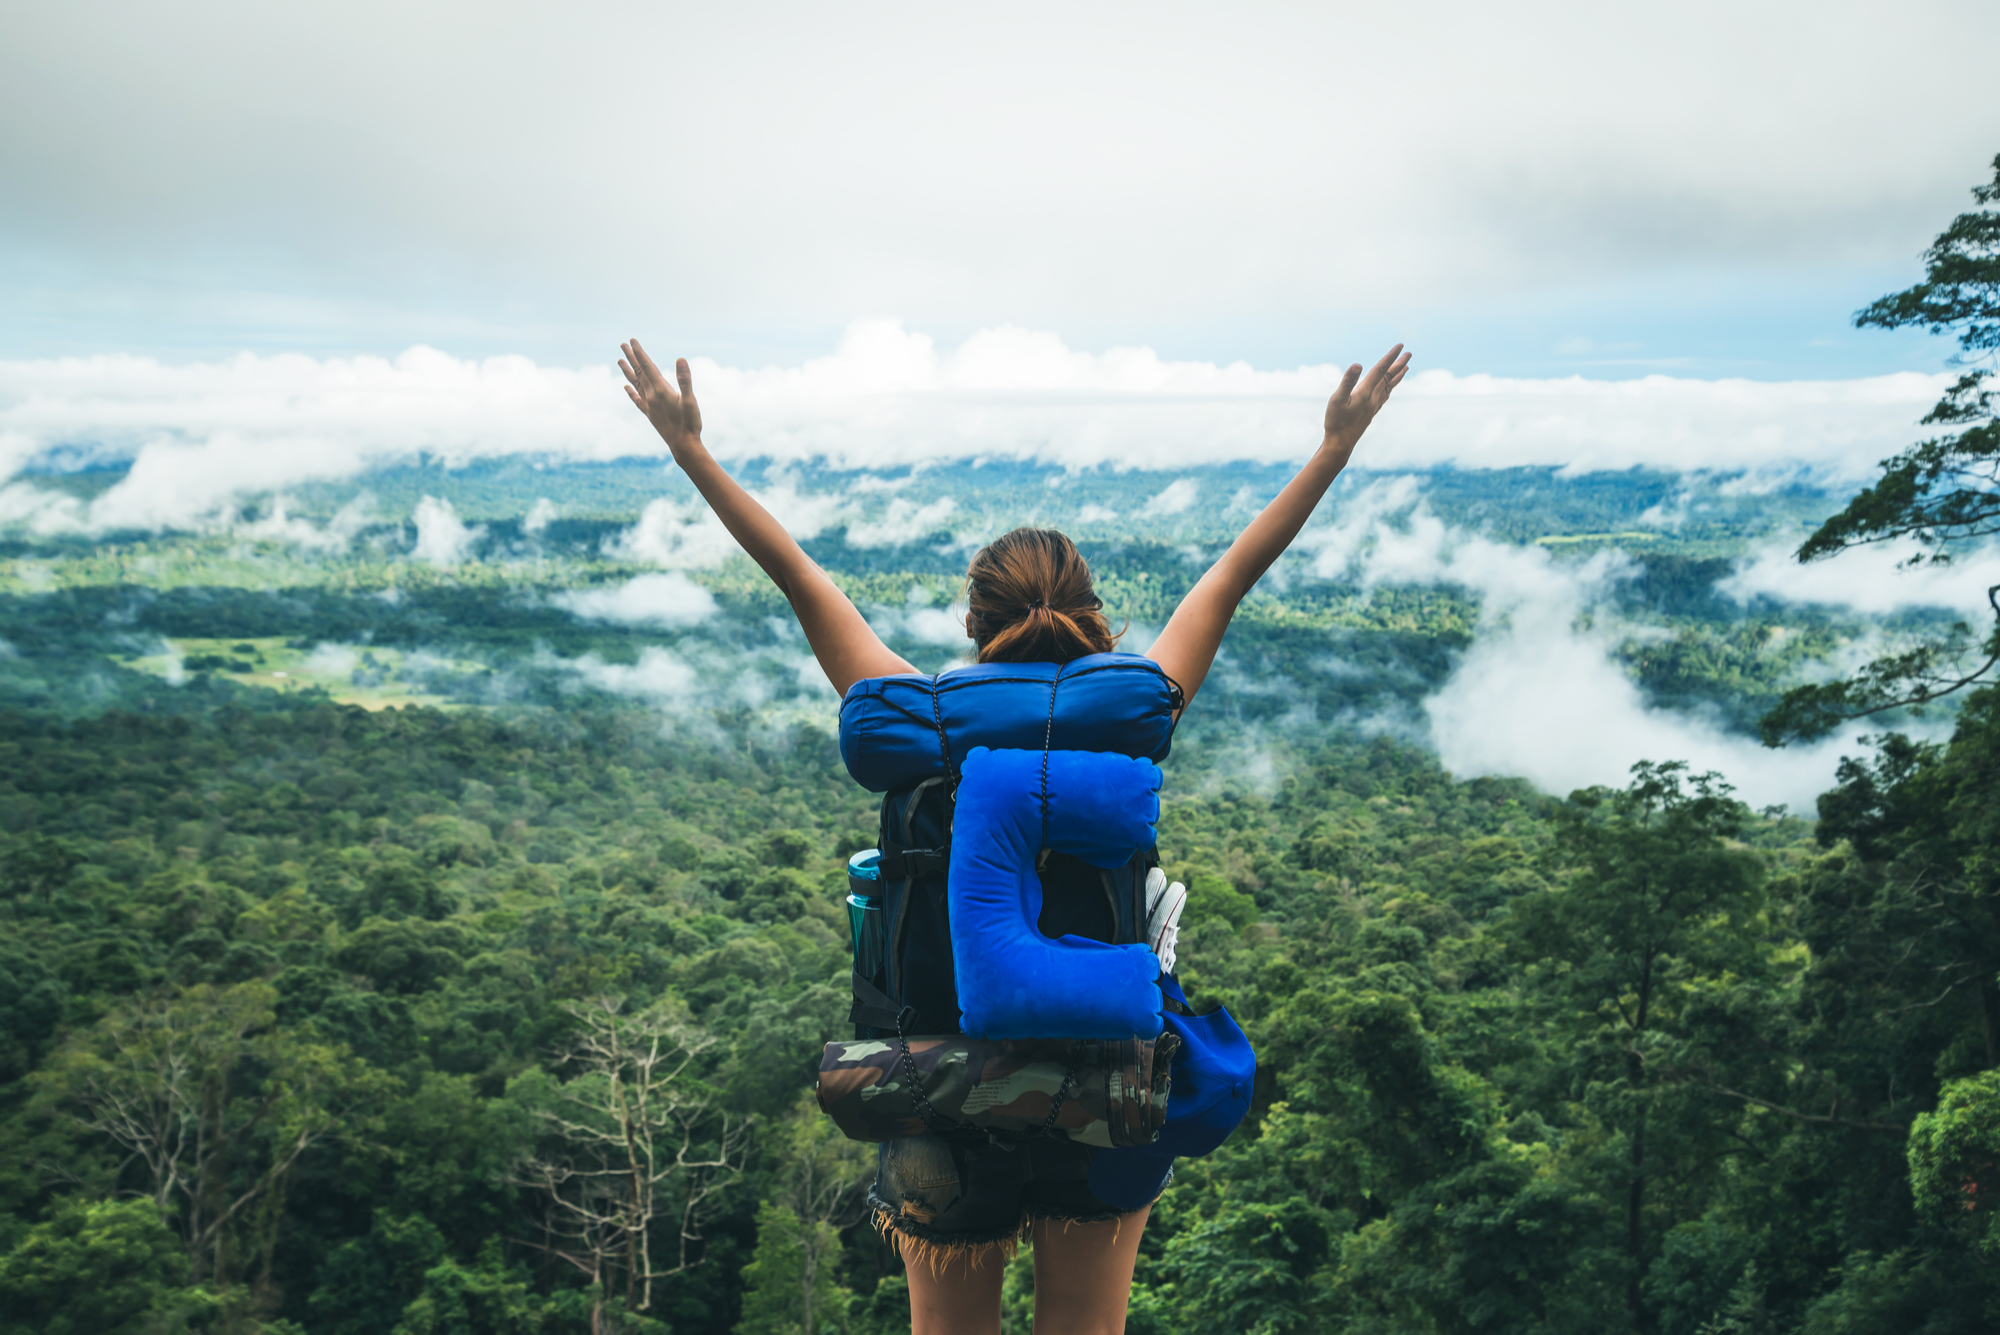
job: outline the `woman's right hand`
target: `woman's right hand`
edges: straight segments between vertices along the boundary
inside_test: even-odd
[[[677,389],[658,368],[637,339],[620,345],[625,356],[618,363],[627,380],[626,392],[633,402],[649,419],[679,462],[684,451],[701,447],[701,414],[693,392],[690,368],[685,358],[676,361]]]
[[[1410,358],[1399,342],[1363,377],[1359,363],[1351,366],[1329,401],[1324,418],[1324,447],[1335,451],[1343,463],[1369,425],[1407,373]]]

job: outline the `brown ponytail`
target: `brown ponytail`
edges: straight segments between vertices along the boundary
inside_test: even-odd
[[[1020,528],[999,537],[975,554],[968,569],[967,629],[977,646],[978,662],[1065,662],[1088,654],[1112,651],[1118,637],[1111,633],[1094,590],[1089,568],[1068,536],[1054,530]]]

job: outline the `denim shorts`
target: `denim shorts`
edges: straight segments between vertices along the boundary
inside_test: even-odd
[[[1091,1192],[1087,1179],[1095,1148],[1062,1138],[1030,1138],[1009,1146],[985,1143],[958,1144],[930,1133],[883,1142],[878,1147],[878,1175],[868,1197],[879,1227],[947,1250],[1015,1241],[1033,1221],[1099,1222],[1134,1213],[1105,1203]]]

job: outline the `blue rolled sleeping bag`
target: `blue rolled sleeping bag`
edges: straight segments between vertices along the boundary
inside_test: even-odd
[[[1042,751],[1047,745],[1075,751],[1108,752],[1160,762],[1168,755],[1180,692],[1154,661],[1137,655],[1110,653],[1084,656],[1061,665],[1049,663],[981,663],[927,676],[903,675],[863,679],[850,687],[842,702],[839,733],[842,758],[851,775],[870,792],[885,792],[934,776],[955,772],[973,747]]]
[[[1069,853],[1095,866],[1115,870],[1156,840],[1161,770],[1151,761],[1111,753],[974,748],[963,758],[947,877],[949,917],[961,1026],[967,1034],[988,1038],[1155,1038],[1162,1031],[1163,1007],[1158,958],[1146,944],[1113,944],[1072,935],[1050,940],[1037,929],[1044,898],[1036,860],[1042,847]]]

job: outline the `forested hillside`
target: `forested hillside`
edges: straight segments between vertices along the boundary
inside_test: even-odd
[[[849,1032],[843,859],[876,841],[874,803],[839,768],[829,693],[770,586],[743,559],[691,559],[693,517],[664,540],[631,479],[582,469],[558,519],[520,517],[560,477],[471,473],[451,508],[339,527],[351,490],[189,534],[12,534],[0,561],[0,1330],[25,1332],[714,1332],[872,1335],[906,1328],[901,1265],[862,1216],[873,1151],[837,1139],[809,1101],[820,1044]],[[1832,508],[1825,495],[1766,492],[1751,515],[1714,479],[1673,490],[1647,474],[1565,479],[1452,475],[1354,490],[1247,603],[1168,763],[1161,855],[1192,890],[1180,954],[1189,995],[1237,1014],[1261,1054],[1253,1116],[1216,1156],[1184,1164],[1146,1231],[1130,1323],[1134,1332],[1975,1332],[2000,1314],[1992,1224],[1999,1054],[2000,698],[1977,694],[1928,734],[1861,747],[1815,813],[1739,802],[1727,781],[1652,754],[1622,782],[1550,796],[1515,778],[1453,776],[1426,744],[1427,710],[1491,639],[1537,610],[1452,552],[1519,573],[1592,638],[1530,653],[1595,653],[1652,716],[1744,737],[1786,692],[1866,646],[1948,621],[1922,605],[1884,616],[1734,588],[1746,552]],[[950,606],[975,528],[883,539],[854,514],[807,544],[897,648],[928,671],[964,652]],[[1144,520],[1083,535],[1110,611],[1141,648],[1212,553],[1214,507]],[[989,528],[1054,492],[1043,475],[946,479]],[[1008,1274],[1009,1331],[1027,1332],[1033,1272],[1025,1255]],[[1269,476],[1202,474],[1202,495],[1254,495]],[[453,482],[421,470],[374,480],[387,497]],[[1089,496],[1130,495],[1131,484],[1094,476]],[[1554,716],[1549,746],[1587,744]]]
[[[733,746],[668,740],[643,712],[602,710],[527,718],[217,699],[205,714],[0,723],[4,890],[6,1319],[19,1330],[555,1331],[588,1329],[595,1292],[609,1296],[606,1329],[783,1330],[811,1252],[825,1325],[859,1333],[901,1328],[902,1286],[849,1189],[867,1169],[802,1103],[821,1041],[844,1030],[846,960],[837,897],[844,854],[873,841],[870,804],[840,773],[825,735],[801,732]],[[1162,849],[1193,890],[1184,953],[1189,991],[1240,1016],[1262,1057],[1254,1119],[1213,1159],[1185,1165],[1148,1231],[1132,1328],[1391,1331],[1560,1330],[1741,1330],[1976,1329],[1994,1298],[1976,1189],[1994,1189],[1992,1166],[1953,1156],[1974,1094],[1992,1094],[2000,931],[1990,909],[2000,718],[1990,697],[1968,710],[1948,751],[1852,772],[1821,827],[1750,814],[1710,781],[1662,767],[1560,804],[1505,780],[1454,781],[1418,752],[1386,740],[1300,749],[1268,790],[1229,776],[1227,744],[1209,739],[1175,760]],[[687,1058],[654,1067],[651,1304],[626,1315],[630,1259],[567,1207],[593,1202],[560,1173],[606,1154],[607,1065],[639,1081],[638,1040],[658,1033]]]

